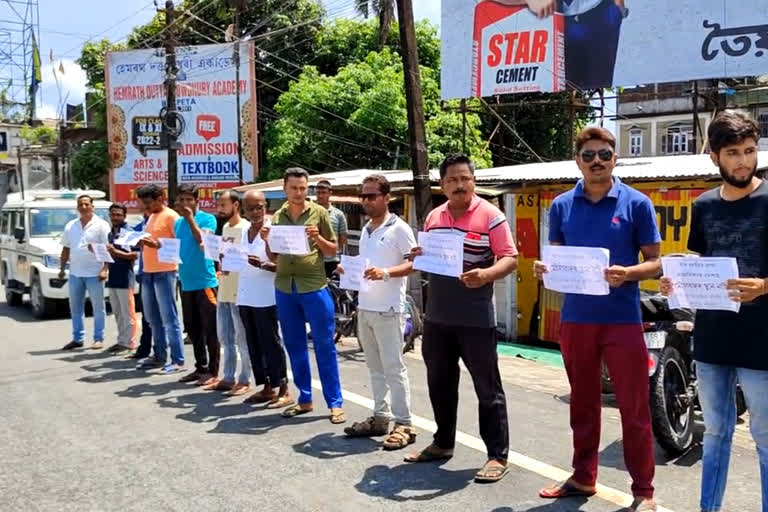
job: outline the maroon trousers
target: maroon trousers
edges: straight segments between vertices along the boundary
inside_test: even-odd
[[[601,427],[601,361],[605,361],[612,379],[622,421],[624,460],[633,481],[632,490],[633,496],[652,498],[654,491],[652,483],[655,471],[649,401],[648,354],[640,324],[607,325],[563,323],[561,329],[561,348],[571,389],[570,414],[574,448],[573,464],[574,470],[573,479],[583,485],[592,486],[596,484]]]

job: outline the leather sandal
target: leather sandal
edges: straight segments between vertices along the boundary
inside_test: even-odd
[[[388,438],[384,441],[383,446],[384,450],[390,451],[404,448],[415,442],[416,438],[416,431],[412,426],[402,425],[396,425],[390,434]]]

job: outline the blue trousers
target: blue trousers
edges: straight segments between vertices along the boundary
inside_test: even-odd
[[[276,290],[276,302],[279,320],[284,339],[285,347],[288,353],[295,383],[299,391],[299,404],[312,404],[311,372],[309,358],[306,322],[309,322],[312,333],[314,350],[324,397],[329,408],[341,408],[343,403],[336,350],[334,342],[334,309],[333,302],[327,288],[303,294],[298,293],[294,285],[292,293],[286,293]]]
[[[757,486],[761,485],[762,506],[759,510],[768,512],[768,397],[766,393],[768,386],[768,371],[763,371],[714,365],[696,362],[698,380],[699,394],[705,426],[702,461],[703,465],[701,489],[701,510],[708,512],[716,512],[721,510],[726,487],[732,442],[736,421],[736,385],[738,381],[744,394],[750,417],[750,429],[757,448],[760,470],[760,477],[753,480],[751,492],[757,495]]]
[[[142,295],[143,313],[147,318],[155,338],[154,350],[156,359],[163,362],[167,362],[167,347],[170,346],[172,363],[184,366],[184,353],[182,332],[179,319],[178,310],[175,299],[176,287],[176,272],[160,272],[158,273],[143,273],[142,278]]]
[[[621,11],[613,0],[604,0],[601,4],[581,15],[565,17],[565,40],[566,78],[571,86],[584,90],[604,88],[612,85],[617,54],[622,16]]]
[[[72,323],[72,340],[83,345],[85,337],[85,313],[86,291],[91,300],[93,310],[94,324],[93,341],[104,342],[104,337],[106,314],[104,295],[104,283],[97,277],[81,277],[70,275],[69,284],[69,300]]]

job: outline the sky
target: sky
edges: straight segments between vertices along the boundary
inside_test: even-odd
[[[126,37],[134,27],[150,20],[154,14],[154,6],[151,0],[39,0],[40,22],[39,44],[43,69],[42,102],[39,97],[38,118],[57,118],[58,106],[63,103],[77,104],[82,103],[87,90],[85,74],[74,61],[79,57],[83,43],[90,38],[97,40],[104,38],[116,41]],[[440,0],[417,0],[414,13],[417,19],[427,18],[439,25]],[[352,0],[323,0],[330,15],[352,16]],[[5,17],[7,8],[0,5],[0,16]],[[51,49],[54,55],[54,65],[50,60]],[[60,64],[65,69],[63,74],[58,71]]]

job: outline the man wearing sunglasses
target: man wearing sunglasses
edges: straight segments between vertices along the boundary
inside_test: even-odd
[[[653,479],[655,469],[649,403],[648,356],[642,330],[638,281],[660,276],[660,235],[653,206],[646,196],[624,184],[611,174],[616,164],[615,137],[604,128],[588,127],[578,136],[576,161],[584,177],[574,188],[556,198],[550,210],[549,243],[556,245],[606,248],[610,251],[610,266],[604,275],[611,288],[610,295],[600,296],[566,294],[561,316],[560,342],[571,390],[570,412],[574,446],[573,475],[566,481],[541,490],[540,497],[553,499],[571,496],[592,496],[596,493],[601,407],[601,361],[605,362],[612,378],[621,414],[625,463],[633,480],[632,490],[635,501],[626,511],[655,511]],[[533,264],[536,277],[541,279],[548,269],[542,261]],[[644,262],[639,262],[638,254],[642,252]]]
[[[363,181],[360,198],[364,210],[370,221],[363,227],[360,238],[360,256],[366,260],[365,283],[358,294],[358,337],[363,348],[371,379],[371,387],[374,400],[374,412],[372,416],[345,429],[345,433],[350,437],[388,436],[382,445],[386,451],[404,448],[415,441],[416,433],[411,421],[409,380],[402,353],[407,277],[412,271],[413,263],[403,258],[417,245],[412,230],[408,224],[387,208],[390,198],[390,184],[384,175],[375,174],[367,177]],[[388,429],[393,418],[395,424],[393,430]],[[344,274],[344,268],[339,266],[337,272]],[[391,406],[386,398],[391,392]]]

